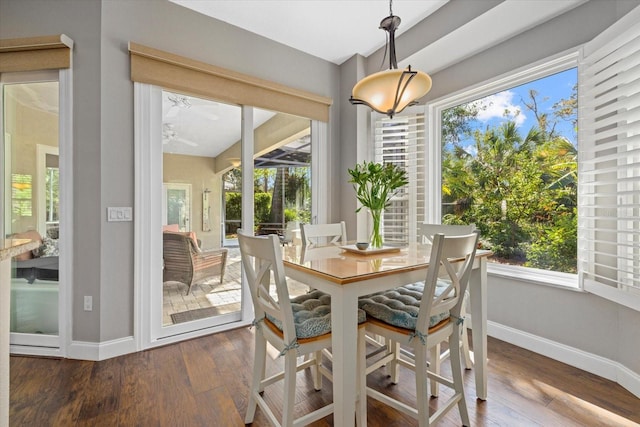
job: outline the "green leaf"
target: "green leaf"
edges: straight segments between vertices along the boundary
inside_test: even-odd
[[[358,200],[363,205],[356,210],[358,213],[363,206],[371,210],[382,210],[388,206],[392,197],[396,194],[399,189],[408,184],[407,172],[398,166],[390,163],[384,164],[364,161],[348,171],[351,178],[348,182],[352,183]]]

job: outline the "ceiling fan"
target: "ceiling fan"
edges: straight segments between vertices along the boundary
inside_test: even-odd
[[[184,143],[185,144],[193,147],[197,147],[198,145],[197,143],[180,137],[178,137],[177,133],[174,128],[174,125],[170,123],[163,123],[162,140],[164,145],[174,142]]]
[[[219,104],[215,102],[188,97],[183,95],[173,94],[166,94],[166,100],[170,105],[164,116],[165,119],[170,119],[176,117],[181,111],[188,110],[192,113],[201,117],[207,120],[218,120],[219,116],[215,112],[219,109]],[[196,100],[195,104],[192,100]]]
[[[174,94],[168,94],[166,98],[169,102],[171,104],[166,113],[164,118],[169,118],[177,116],[181,109],[187,109],[191,108],[192,104],[188,97],[180,95]]]

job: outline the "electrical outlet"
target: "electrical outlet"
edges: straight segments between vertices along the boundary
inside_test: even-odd
[[[84,311],[92,311],[92,296],[84,296]]]

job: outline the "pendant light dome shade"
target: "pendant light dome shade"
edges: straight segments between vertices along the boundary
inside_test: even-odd
[[[421,71],[412,70],[410,65],[406,70],[398,70],[395,49],[395,31],[400,24],[401,20],[398,16],[393,15],[392,8],[392,0],[390,0],[390,15],[382,20],[379,28],[387,31],[389,35],[387,47],[389,51],[389,69],[372,74],[357,82],[352,91],[352,95],[349,100],[354,105],[366,105],[376,111],[392,117],[408,106],[416,104],[418,99],[427,94],[431,88],[432,81],[429,75]]]
[[[423,72],[411,70],[410,66],[405,70],[393,69],[377,72],[362,79],[353,88],[350,103],[355,104],[364,104],[376,111],[391,116],[404,110],[407,106],[416,104],[415,100],[427,94],[431,88],[432,81],[429,75]]]

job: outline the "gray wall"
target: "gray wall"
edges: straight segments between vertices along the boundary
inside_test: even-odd
[[[74,212],[74,291],[72,339],[76,341],[101,342],[127,337],[133,335],[133,259],[134,231],[132,222],[114,223],[106,221],[106,207],[111,206],[134,206],[134,162],[133,85],[130,79],[128,42],[132,41],[335,99],[339,97],[340,70],[338,66],[183,8],[164,0],[0,0],[0,39],[65,33],[74,40]],[[324,147],[329,153],[331,188],[338,188],[339,149],[332,148],[338,144],[340,106],[335,104],[331,109],[328,147]],[[82,300],[83,295],[93,295],[94,311],[83,312]],[[329,204],[330,220],[338,217],[337,202]]]

